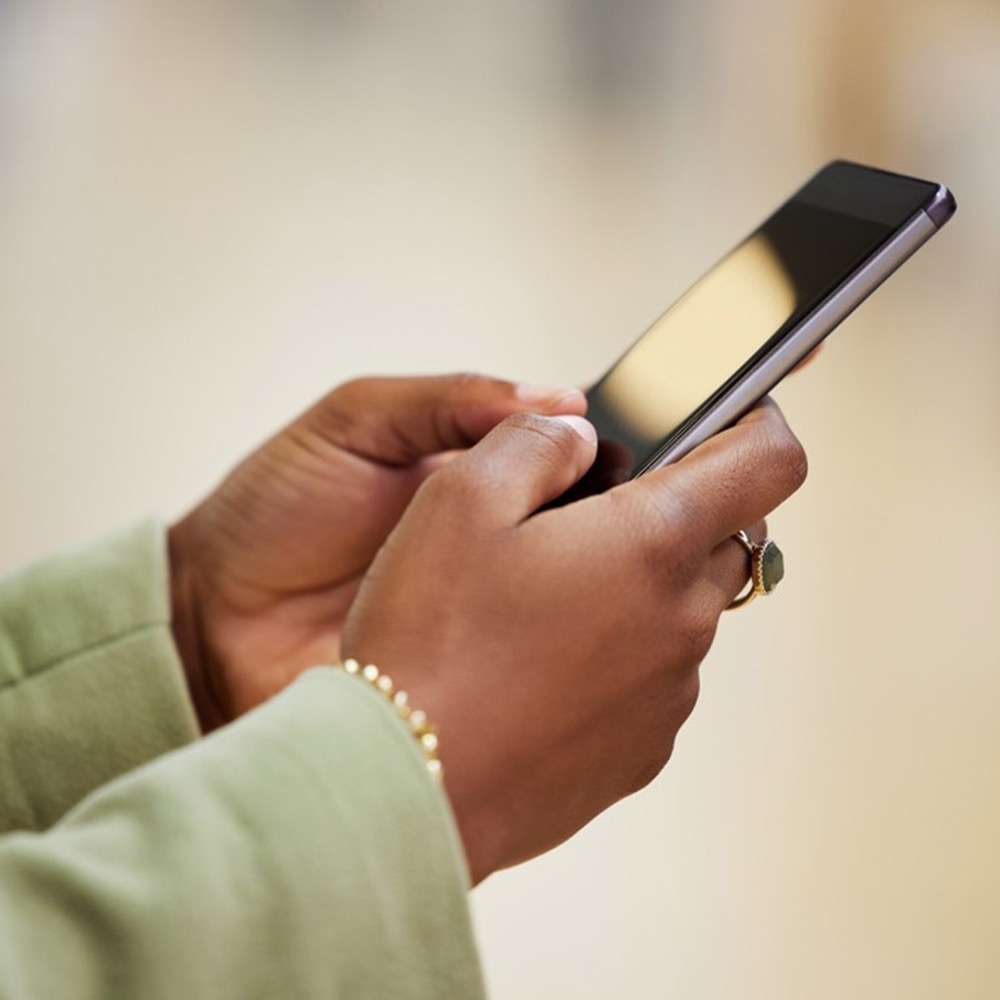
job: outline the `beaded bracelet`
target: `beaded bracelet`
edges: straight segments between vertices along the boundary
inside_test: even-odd
[[[426,715],[422,710],[410,708],[407,692],[400,690],[396,690],[393,681],[388,675],[381,673],[375,665],[369,664],[363,667],[355,659],[348,659],[336,665],[351,675],[363,680],[385,697],[394,708],[399,718],[406,724],[418,743],[424,755],[427,770],[437,782],[443,778],[443,768],[437,753],[439,743],[436,729],[428,720]]]

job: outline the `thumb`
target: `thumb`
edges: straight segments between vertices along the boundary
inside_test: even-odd
[[[342,385],[314,406],[303,419],[309,427],[336,445],[370,460],[392,465],[409,465],[421,457],[448,450],[466,448],[478,441],[507,416],[519,412],[582,414],[587,409],[584,395],[576,389],[520,384],[487,376],[462,374],[443,376],[400,378],[361,378]]]
[[[597,447],[597,432],[588,421],[577,415],[546,417],[529,414],[518,414],[505,420],[479,443],[436,474],[430,482],[445,502],[456,499],[465,518],[472,506],[494,524],[512,525],[520,522],[548,502],[558,497],[577,481],[593,463]]]

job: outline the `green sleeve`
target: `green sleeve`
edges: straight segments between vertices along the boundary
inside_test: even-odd
[[[320,998],[462,1000],[484,996],[468,911],[464,863],[446,799],[427,773],[418,746],[381,696],[343,672],[317,667],[261,708],[195,744],[134,770],[94,793],[46,833],[13,833],[0,838],[0,995],[7,1000],[182,997],[187,1000]]]
[[[467,873],[447,799],[426,773],[420,749],[381,696],[341,672],[318,667],[252,714],[195,743],[198,733],[169,629],[165,547],[162,530],[149,524],[89,551],[48,561],[0,584],[0,832],[0,913],[0,995],[6,1000],[175,997],[199,998],[478,998],[484,996],[467,903]]]
[[[46,829],[86,794],[120,774],[198,737],[199,731],[171,634],[165,533],[149,522],[111,540],[79,552],[54,557],[0,583],[0,831]]]

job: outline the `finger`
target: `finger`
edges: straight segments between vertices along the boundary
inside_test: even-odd
[[[529,414],[519,414],[508,418],[475,446],[449,463],[431,481],[442,496],[458,502],[462,512],[474,511],[493,524],[514,525],[569,488],[583,475],[593,462],[597,447],[597,433],[588,421],[577,415],[546,417]]]
[[[473,445],[506,417],[517,412],[528,411],[545,414],[584,414],[587,400],[578,389],[521,384],[486,376],[462,374],[456,375],[406,378],[361,378],[341,386],[315,405],[304,418],[312,428],[339,446],[385,464],[408,465],[422,456]]]
[[[447,451],[439,452],[420,459],[419,466],[425,477],[444,467],[456,458],[465,453],[466,449],[454,449]]]
[[[766,399],[732,427],[714,436],[677,463],[660,470],[656,470],[618,488],[622,491],[631,491],[635,498],[658,512],[685,540],[697,548],[708,550],[746,525],[759,521],[797,490],[805,480],[807,469],[805,452],[773,402]]]
[[[812,363],[823,348],[822,344],[815,348],[802,360],[791,369],[791,373],[795,373],[800,371]]]
[[[751,567],[750,557],[745,548],[735,537],[730,536],[718,544],[710,554],[705,576],[717,599],[720,610],[726,608],[739,594],[745,590],[750,577]],[[762,520],[744,530],[752,541],[758,543],[763,542],[767,536],[766,522]]]

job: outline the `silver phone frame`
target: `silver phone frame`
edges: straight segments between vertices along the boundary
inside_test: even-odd
[[[633,472],[630,478],[634,478],[677,461],[715,434],[730,426],[748,411],[801,361],[945,223],[953,215],[955,201],[945,185],[938,185],[938,189],[930,203],[920,210],[884,245],[801,321],[785,339],[679,438],[663,446]]]

